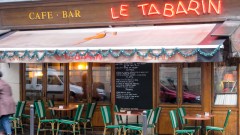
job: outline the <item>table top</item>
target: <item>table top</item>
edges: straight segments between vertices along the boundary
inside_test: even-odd
[[[129,114],[128,111],[122,112],[115,112],[115,115],[120,115],[131,116],[135,116],[142,115],[143,111],[141,110],[133,110],[133,112],[132,110]]]
[[[215,116],[213,115],[206,116],[204,115],[199,116],[195,115],[187,115],[183,117],[188,120],[209,120],[213,117]]]
[[[78,105],[73,105],[69,106],[63,106],[63,108],[55,107],[50,107],[47,109],[58,111],[67,111],[77,109]]]

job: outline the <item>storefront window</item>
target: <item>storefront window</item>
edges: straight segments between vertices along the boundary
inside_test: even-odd
[[[64,79],[63,81],[64,75],[64,68],[63,64],[59,63],[49,63],[47,67],[48,67],[47,70],[47,99],[51,99],[55,101],[64,101]]]
[[[70,102],[83,101],[87,101],[87,75],[88,67],[87,63],[82,62],[78,62],[76,63],[70,63],[69,66],[69,87],[70,91],[69,98]]]
[[[184,64],[183,67],[182,84],[182,103],[185,104],[193,103],[196,104],[196,103],[199,104],[201,103],[201,65],[198,63],[193,63],[191,64]]]
[[[93,83],[92,86],[92,97],[94,101],[110,101],[111,89],[111,66],[110,64],[98,63],[93,63],[92,72]]]
[[[160,99],[161,103],[170,103],[174,104],[178,101],[176,101],[178,95],[177,88],[178,84],[177,71],[177,67],[175,66],[162,64],[159,69],[160,83]]]
[[[39,100],[42,99],[42,82],[43,78],[42,80],[43,75],[42,70],[42,64],[26,64],[25,76],[26,88],[26,100],[29,101]]]
[[[214,66],[214,104],[217,105],[237,105],[237,66],[235,65],[229,65],[225,63],[215,63]]]

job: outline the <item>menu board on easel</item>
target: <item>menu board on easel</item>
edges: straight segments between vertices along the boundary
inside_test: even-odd
[[[152,108],[152,103],[153,99],[152,92],[152,64],[148,63],[122,63],[120,64],[115,64],[115,85],[116,95],[115,93],[116,105],[117,105],[122,109],[131,110],[144,109],[148,109]]]

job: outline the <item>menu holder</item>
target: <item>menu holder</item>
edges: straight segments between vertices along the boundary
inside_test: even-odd
[[[237,105],[237,94],[235,93],[218,93],[217,95],[216,93],[215,102],[214,104],[217,105]]]

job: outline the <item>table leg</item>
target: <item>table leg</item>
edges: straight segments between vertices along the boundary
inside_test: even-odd
[[[137,125],[139,123],[138,116],[137,114]]]
[[[204,133],[205,125],[204,120],[202,120],[201,123],[201,135],[204,135],[205,131]]]
[[[193,134],[197,135],[197,120],[195,120],[195,133]]]

